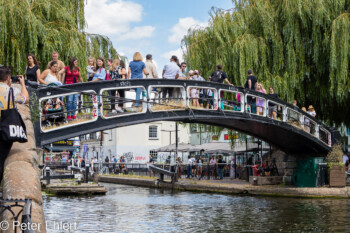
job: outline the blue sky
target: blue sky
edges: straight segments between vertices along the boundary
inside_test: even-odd
[[[178,0],[174,1],[166,0],[88,0],[85,11],[88,27],[86,31],[105,35],[109,37],[117,51],[131,60],[134,53],[140,51],[144,58],[147,53],[151,53],[158,66],[159,73],[172,54],[181,56],[181,40],[189,28],[197,25],[202,26],[206,26],[210,17],[209,12],[212,6],[224,9],[232,8],[233,4],[231,0]]]

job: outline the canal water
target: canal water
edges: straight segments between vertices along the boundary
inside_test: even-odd
[[[106,232],[213,232],[217,231],[236,232],[350,232],[350,200],[336,199],[308,199],[238,196],[172,191],[113,184],[104,184],[108,190],[107,195],[90,197],[64,197],[44,196],[44,208],[48,232]]]

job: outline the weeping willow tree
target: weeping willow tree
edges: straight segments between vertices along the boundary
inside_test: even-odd
[[[350,125],[350,97],[349,93],[350,89],[349,71],[350,67],[350,13],[350,0],[242,0],[233,2],[234,8],[230,11],[212,9],[208,28],[191,28],[182,41],[185,60],[191,69],[200,69],[204,77],[208,77],[218,64],[222,64],[231,82],[238,86],[243,86],[246,79],[248,69],[253,69],[259,80],[265,87],[272,86],[281,99],[289,102],[294,99],[298,100],[299,106],[313,105],[318,113],[318,118],[330,123]]]
[[[28,53],[34,53],[42,64],[40,69],[45,69],[47,64],[51,59],[51,55],[52,51],[58,51],[62,60],[67,64],[69,57],[77,57],[80,67],[85,67],[89,56],[110,58],[119,57],[111,42],[107,37],[101,35],[91,34],[84,32],[86,24],[84,16],[84,8],[86,1],[84,0],[0,0],[0,64],[11,66],[14,74],[23,74],[25,70],[27,60],[26,57]],[[81,70],[85,73],[85,68]]]

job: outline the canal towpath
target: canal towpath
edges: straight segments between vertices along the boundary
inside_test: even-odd
[[[253,185],[248,182],[239,179],[209,180],[187,179],[181,179],[173,185],[169,183],[165,183],[159,182],[157,177],[147,177],[143,178],[130,176],[104,175],[99,177],[100,182],[131,185],[138,186],[157,188],[173,189],[181,191],[208,192],[206,193],[220,193],[236,195],[272,196],[289,197],[314,198],[350,198],[350,187],[320,187],[304,188],[286,185],[282,184],[278,185],[265,185],[259,186]]]

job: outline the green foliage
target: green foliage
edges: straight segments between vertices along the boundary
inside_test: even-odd
[[[333,146],[331,151],[328,154],[325,160],[325,162],[330,163],[341,163],[343,166],[343,153],[342,146],[341,144],[337,144]]]
[[[231,82],[238,86],[243,86],[246,79],[248,69],[253,69],[259,80],[265,87],[273,86],[280,98],[289,102],[296,98],[301,106],[313,105],[318,113],[318,117],[331,123],[350,125],[350,109],[348,104],[350,100],[350,82],[349,78],[350,60],[350,13],[350,0],[295,0],[291,1],[279,0],[239,0],[233,1],[235,8],[230,12],[213,8],[211,12],[211,19],[208,27],[190,29],[182,42],[185,60],[191,69],[200,69],[203,77],[207,77],[216,69],[216,65],[221,63]]]
[[[40,114],[39,101],[37,96],[35,92],[33,92],[30,94],[29,107],[29,108],[31,112],[31,121],[34,122],[38,121],[40,116]]]
[[[108,37],[84,32],[85,24],[84,12],[85,0],[62,0],[58,1],[50,0],[0,0],[0,64],[12,66],[14,74],[24,74],[27,63],[27,53],[34,53],[41,64],[41,70],[46,69],[46,65],[51,59],[52,50],[60,53],[60,59],[67,64],[69,57],[77,57],[80,67],[86,67],[88,56],[111,58],[119,57]],[[86,78],[85,69],[82,69],[83,77]]]
[[[344,163],[340,162],[335,163],[331,162],[326,164],[331,171],[333,168],[337,169],[341,168],[340,169],[345,172],[345,168]]]

